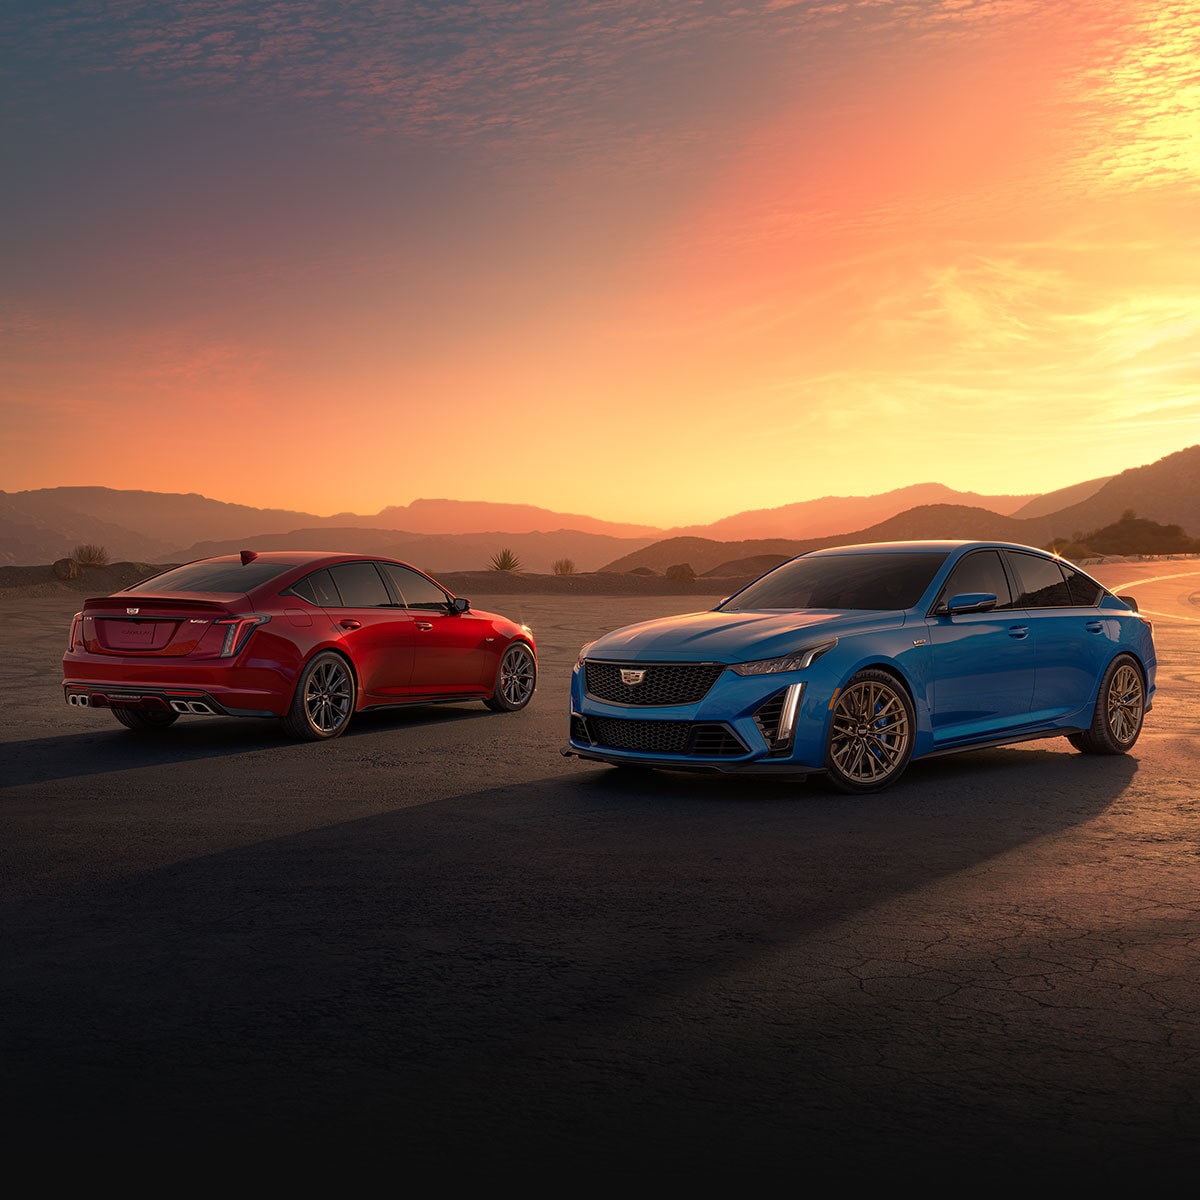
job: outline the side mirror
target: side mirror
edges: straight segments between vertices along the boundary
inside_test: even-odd
[[[997,595],[989,593],[963,593],[954,595],[945,603],[945,611],[950,615],[975,612],[985,612],[995,608],[998,602]]]
[[[470,611],[470,602],[466,598],[456,597],[451,601],[450,610],[451,614],[462,614]]]
[[[1135,612],[1140,612],[1139,607],[1135,598],[1130,595],[1120,595],[1116,597]]]

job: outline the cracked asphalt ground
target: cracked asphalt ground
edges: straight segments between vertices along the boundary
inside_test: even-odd
[[[511,716],[464,704],[361,716],[344,738],[315,746],[287,741],[273,723],[197,718],[146,744],[102,714],[67,708],[57,685],[72,597],[0,598],[5,722],[0,737],[0,1137],[10,1154],[135,1161],[163,1152],[180,1163],[271,1162],[277,1170],[375,1158],[401,1168],[587,1188],[606,1174],[714,1181],[722,1170],[747,1183],[786,1171],[799,1183],[948,1179],[961,1187],[1011,1178],[1176,1183],[1200,1166],[1200,787],[1200,563],[1158,562],[1096,569],[1107,584],[1126,584],[1153,615],[1160,658],[1158,701],[1130,757],[1081,757],[1061,739],[916,763],[891,792],[856,799],[819,784],[660,774],[637,779],[563,757],[568,672],[581,642],[621,623],[701,605],[688,598],[476,597],[475,602],[530,622],[539,640],[543,676],[531,707]]]

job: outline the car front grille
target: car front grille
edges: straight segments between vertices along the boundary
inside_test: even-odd
[[[696,703],[706,695],[725,668],[719,663],[685,664],[653,663],[619,663],[588,660],[585,665],[585,680],[587,692],[595,698],[606,702],[639,707],[657,707]],[[633,673],[642,672],[642,678],[636,683],[625,682]]]
[[[685,722],[685,721],[647,721],[609,717],[588,716],[582,730],[586,738],[578,739],[577,727],[573,721],[572,734],[578,740],[586,740],[598,746],[647,754],[689,755],[698,757],[735,757],[747,753],[747,748],[729,727],[719,723]]]

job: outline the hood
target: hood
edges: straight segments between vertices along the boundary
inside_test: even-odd
[[[703,612],[655,619],[618,629],[600,637],[588,647],[587,658],[626,661],[737,662],[772,657],[822,639],[902,625],[906,615],[902,612],[839,612],[817,611]]]

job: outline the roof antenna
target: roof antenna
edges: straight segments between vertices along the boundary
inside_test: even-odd
[[[259,556],[257,552],[249,550],[241,550],[240,555],[242,565],[245,565],[256,559]]]

